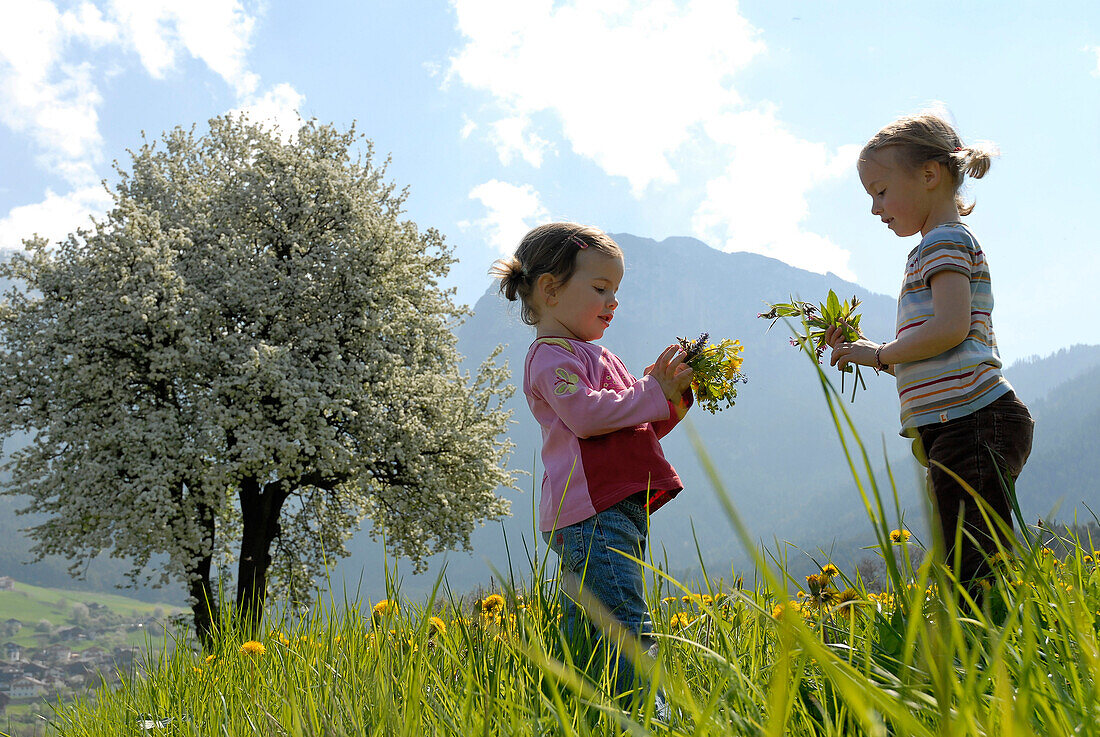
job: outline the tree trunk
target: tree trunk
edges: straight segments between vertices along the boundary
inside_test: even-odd
[[[255,477],[242,480],[239,494],[243,525],[237,589],[236,607],[240,625],[250,637],[259,636],[264,610],[267,572],[271,562],[270,547],[279,530],[279,518],[286,495],[281,484],[273,484],[263,489]]]
[[[207,557],[194,573],[189,586],[189,593],[192,600],[192,607],[196,633],[204,651],[212,650],[214,643],[214,632],[217,626],[218,606],[209,578],[210,558]]]
[[[215,519],[213,511],[208,505],[203,504],[199,505],[199,521],[202,529],[203,545],[195,563],[189,567],[189,594],[191,598],[196,634],[204,651],[210,650],[214,643],[214,632],[218,624],[219,605],[210,579],[215,527]]]

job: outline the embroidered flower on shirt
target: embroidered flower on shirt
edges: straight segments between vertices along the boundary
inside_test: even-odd
[[[579,379],[577,374],[571,373],[560,367],[555,370],[555,374],[558,378],[555,381],[555,388],[554,393],[559,396],[571,394],[577,392]]]

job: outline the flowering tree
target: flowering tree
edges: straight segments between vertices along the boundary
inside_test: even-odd
[[[34,439],[6,462],[12,479],[3,492],[29,496],[27,511],[47,512],[48,520],[30,530],[36,555],[63,554],[78,566],[105,549],[133,560],[132,580],[187,583],[198,632],[205,642],[218,617],[211,568],[220,560],[238,559],[236,606],[253,628],[258,627],[269,580],[294,596],[306,592],[328,556],[346,554],[344,543],[365,516],[396,553],[420,562],[433,551],[467,546],[474,526],[508,512],[494,489],[514,483],[504,463],[511,444],[500,438],[507,422],[508,371],[488,358],[474,377],[460,373],[452,328],[464,313],[437,284],[453,260],[440,234],[401,219],[404,196],[371,161],[371,150],[353,159],[357,134],[310,122],[290,141],[239,118],[212,119],[206,136],[178,128],[132,153],[131,171],[119,169],[113,209],[89,231],[80,231],[54,247],[34,238],[0,272],[20,284],[0,301],[0,434],[29,431]]]

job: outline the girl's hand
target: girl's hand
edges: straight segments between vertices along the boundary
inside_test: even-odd
[[[836,335],[831,342],[827,331],[826,339],[833,348],[829,364],[843,370],[850,364],[854,364],[870,366],[875,366],[875,354],[880,345],[872,341],[862,338],[854,342],[845,342],[841,340],[836,340]],[[842,332],[839,328],[829,328],[829,332],[835,330],[839,336]]]
[[[825,340],[827,344],[835,349],[838,343],[845,342],[844,338],[845,330],[852,332],[851,326],[844,322],[843,326],[830,326],[826,328],[825,335]],[[855,332],[861,340],[864,339],[863,334],[857,330]]]
[[[675,404],[679,402],[684,392],[690,388],[693,372],[684,362],[685,355],[679,346],[673,345],[665,349],[653,364],[645,370],[644,374],[653,376],[661,387],[666,398]]]

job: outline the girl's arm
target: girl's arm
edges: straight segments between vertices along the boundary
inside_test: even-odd
[[[842,369],[850,363],[871,366],[876,366],[876,351],[880,362],[892,368],[896,364],[915,362],[936,356],[960,344],[969,334],[971,322],[971,294],[969,277],[961,272],[944,270],[932,275],[929,283],[932,295],[933,315],[923,323],[905,332],[894,340],[880,345],[864,338],[850,343],[843,341],[841,329],[829,328],[826,333],[826,340],[833,348],[830,363]]]
[[[669,419],[671,407],[656,376],[645,376],[624,390],[592,389],[599,379],[588,376],[588,367],[580,358],[568,350],[552,345],[539,346],[529,365],[531,385],[572,433],[581,438],[587,438],[646,423]]]
[[[686,415],[688,410],[693,405],[693,393],[689,387],[680,397],[676,403],[669,399],[670,417],[666,420],[653,422],[652,426],[659,440],[670,432]]]

